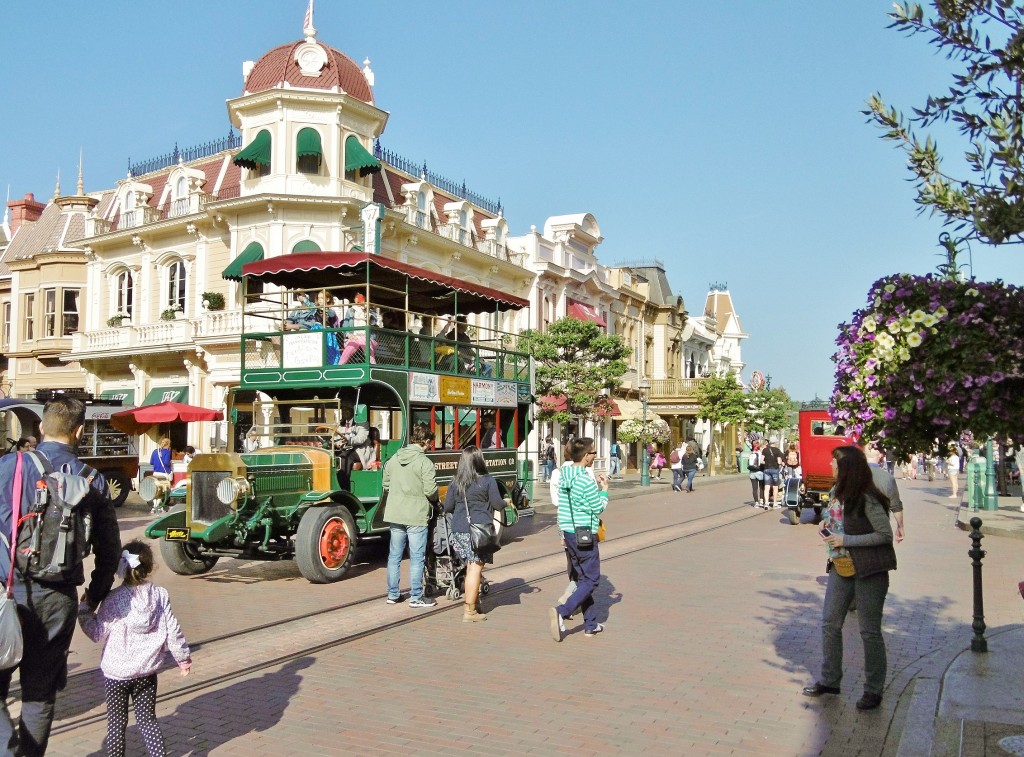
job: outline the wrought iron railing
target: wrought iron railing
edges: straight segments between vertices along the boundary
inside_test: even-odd
[[[428,169],[427,162],[417,163],[383,147],[377,139],[374,145],[374,156],[403,172],[426,181],[445,192],[461,198],[495,215],[501,215],[502,209],[500,198],[495,202],[475,192],[468,190],[464,180],[460,183],[447,178]]]
[[[234,134],[233,128],[229,127],[229,132],[226,137],[195,146],[179,148],[176,142],[173,150],[166,154],[134,163],[129,158],[128,165],[129,175],[135,177],[141,176],[181,162],[186,163],[216,154],[221,151],[239,148],[242,142],[241,134]]]

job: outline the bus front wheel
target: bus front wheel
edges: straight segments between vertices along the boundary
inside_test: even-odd
[[[310,507],[302,516],[296,533],[295,558],[300,573],[311,583],[331,583],[342,579],[352,565],[358,537],[354,518],[347,508],[339,506]]]

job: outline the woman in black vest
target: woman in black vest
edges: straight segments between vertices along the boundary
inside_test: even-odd
[[[829,553],[828,580],[823,610],[823,663],[820,681],[803,689],[803,694],[810,697],[839,693],[842,676],[842,628],[850,605],[855,599],[865,659],[865,691],[855,705],[861,710],[875,709],[880,705],[887,671],[886,647],[881,630],[882,612],[889,585],[889,571],[897,568],[889,515],[889,498],[874,485],[872,474],[863,451],[857,446],[842,446],[832,451],[832,469],[837,481],[832,491],[831,502],[822,523],[822,537]]]

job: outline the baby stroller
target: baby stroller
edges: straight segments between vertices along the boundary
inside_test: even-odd
[[[438,595],[443,592],[448,600],[455,601],[460,599],[464,590],[466,566],[452,546],[451,539],[451,515],[443,513],[436,507],[429,524],[429,547],[424,569],[424,590],[427,595]],[[482,582],[480,590],[483,595],[489,594],[490,587],[486,579]]]

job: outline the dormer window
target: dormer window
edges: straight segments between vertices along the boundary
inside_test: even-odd
[[[296,169],[298,173],[313,175],[319,175],[323,156],[320,133],[315,129],[306,126],[298,132],[296,140]]]
[[[421,228],[428,228],[429,215],[428,210],[427,197],[425,192],[420,192],[417,196],[416,205],[417,209],[415,218],[417,226]]]
[[[238,153],[233,160],[234,164],[238,165],[250,171],[249,177],[251,178],[269,175],[271,170],[271,153],[272,141],[270,132],[264,129],[257,133],[252,142]]]

